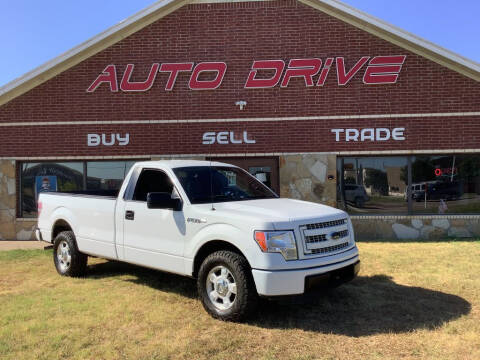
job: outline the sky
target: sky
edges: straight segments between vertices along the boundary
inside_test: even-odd
[[[0,62],[0,87],[68,50],[155,2],[155,0],[84,0],[80,1],[66,0],[0,0],[0,43],[2,47]],[[479,24],[480,0],[344,0],[344,2],[381,19],[470,59],[480,63],[480,28]]]

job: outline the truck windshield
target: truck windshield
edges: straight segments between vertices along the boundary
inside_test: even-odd
[[[274,192],[247,172],[239,168],[220,166],[213,166],[211,167],[203,166],[186,167],[174,168],[173,170],[180,182],[192,204],[198,204],[214,202],[223,202],[247,200],[273,198],[279,197]]]

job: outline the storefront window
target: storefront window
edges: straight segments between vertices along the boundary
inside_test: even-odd
[[[84,175],[82,162],[73,162],[49,163],[23,163],[21,169],[21,201],[22,217],[36,217],[37,213],[37,201],[39,193],[47,191],[77,191],[83,189],[83,181]]]
[[[346,209],[349,213],[358,214],[474,214],[480,213],[480,155],[426,155],[424,156],[398,157],[352,157],[338,158],[337,170],[338,168],[337,196],[339,207]],[[410,177],[410,200],[408,196],[408,185]]]
[[[407,195],[406,196],[407,182],[407,157],[361,157],[351,158],[338,158],[337,170],[339,169],[337,189],[337,199],[339,199],[340,207],[345,208],[348,212],[358,214],[386,213],[393,214],[406,214],[408,210]]]
[[[72,191],[95,190],[119,190],[125,176],[135,161],[121,161],[109,162],[96,161],[92,162],[53,162],[21,163],[21,171],[20,214],[21,217],[37,217],[37,200],[39,192],[52,191],[67,192]]]
[[[439,155],[437,156],[418,156],[412,157],[412,193],[411,191],[413,213],[457,214],[476,213],[480,213],[480,156],[476,155]]]
[[[127,161],[123,162],[87,162],[87,190],[119,190],[126,175],[135,161]]]

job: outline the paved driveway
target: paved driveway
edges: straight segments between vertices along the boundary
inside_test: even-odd
[[[1,242],[0,240],[0,251],[3,251],[19,249],[42,249],[46,246],[48,246],[48,243],[44,242],[36,241],[6,241],[2,240]]]

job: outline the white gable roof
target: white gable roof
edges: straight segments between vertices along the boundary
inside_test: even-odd
[[[64,53],[40,66],[0,88],[0,106],[17,97],[101,51],[107,48],[165,16],[185,5],[191,3],[223,2],[223,0],[161,0]],[[460,73],[475,80],[480,82],[480,64],[459,55],[396,27],[343,3],[338,0],[298,0],[305,4],[372,34]]]

